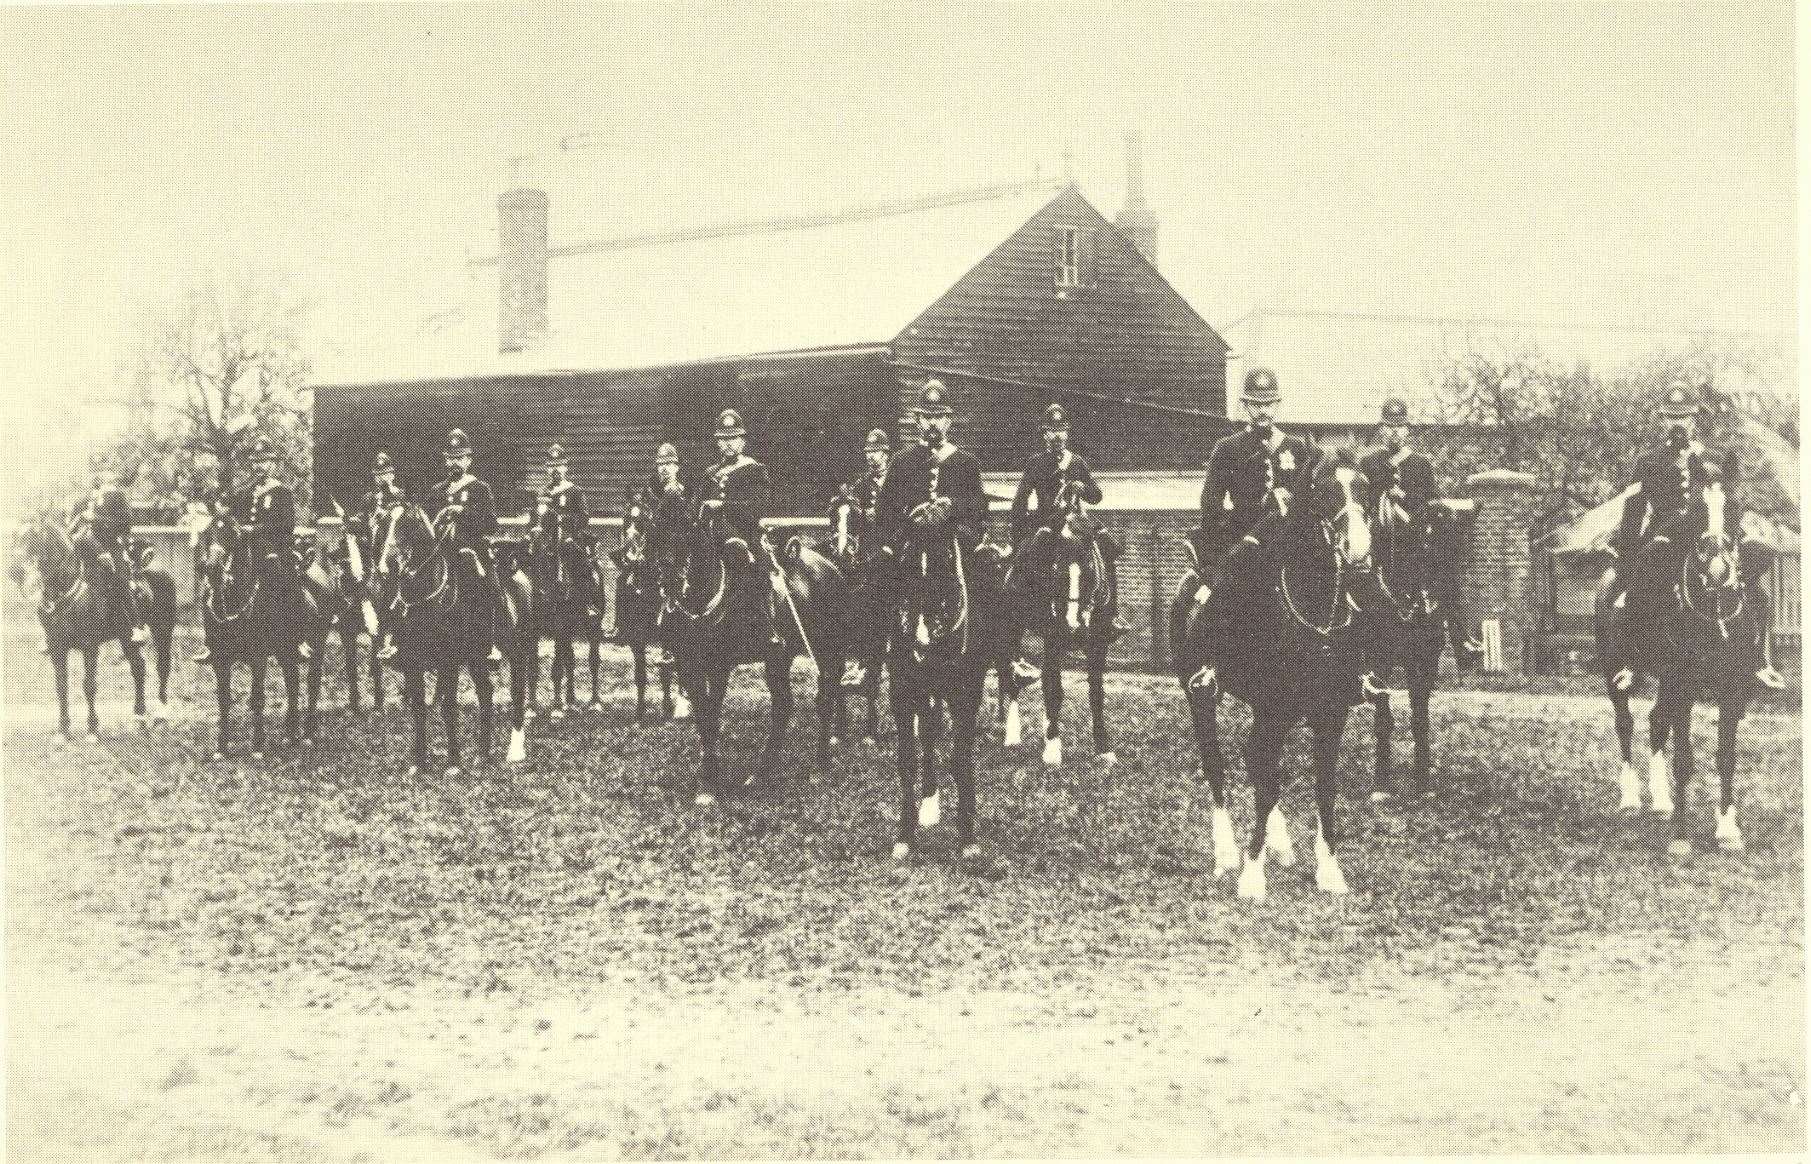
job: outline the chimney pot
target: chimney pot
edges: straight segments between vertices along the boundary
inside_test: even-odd
[[[1145,198],[1142,150],[1142,137],[1139,131],[1133,130],[1126,133],[1127,163],[1127,178],[1126,201],[1115,222],[1143,257],[1155,267],[1157,260],[1157,221]]]

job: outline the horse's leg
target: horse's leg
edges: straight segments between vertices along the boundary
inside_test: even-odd
[[[971,859],[980,856],[976,836],[977,797],[976,792],[975,757],[979,712],[985,678],[985,671],[977,671],[965,681],[973,685],[972,689],[954,693],[950,709],[952,749],[949,766],[957,791],[957,828],[962,858]]]
[[[1371,697],[1374,728],[1374,787],[1370,798],[1375,802],[1387,800],[1394,793],[1393,770],[1393,742],[1394,722],[1391,698],[1387,689]]]
[[[86,646],[81,651],[83,662],[83,690],[87,707],[87,734],[89,742],[97,741],[99,732],[99,723],[96,705],[98,682],[99,650],[97,646]]]
[[[1414,744],[1413,770],[1416,796],[1427,794],[1431,773],[1431,722],[1430,711],[1433,677],[1424,671],[1421,676],[1415,678],[1410,687],[1411,727]]]
[[[1334,894],[1345,894],[1348,887],[1335,854],[1337,842],[1335,815],[1339,750],[1347,713],[1345,704],[1335,701],[1317,716],[1312,726],[1318,823],[1316,843],[1316,883],[1321,890]]]
[[[59,734],[66,739],[71,735],[69,708],[69,690],[68,675],[69,649],[62,646],[53,646],[51,654],[59,713]]]
[[[1741,704],[1739,695],[1726,695],[1719,701],[1717,762],[1720,793],[1716,839],[1720,848],[1726,851],[1741,851],[1745,845],[1738,821],[1734,789],[1737,735],[1744,709]]]
[[[381,714],[385,708],[385,683],[383,671],[383,662],[378,656],[383,632],[381,627],[377,636],[373,637],[370,646],[368,667],[372,702],[374,714]]]
[[[217,655],[212,665],[216,676],[217,710],[217,743],[213,758],[222,760],[227,752],[231,709],[231,682],[232,664],[221,655]]]
[[[879,734],[880,675],[884,664],[884,657],[877,652],[866,678],[863,693],[867,708],[866,731],[863,743],[875,747]]]
[[[148,723],[145,689],[146,681],[146,668],[142,650],[138,644],[134,642],[129,633],[121,638],[122,650],[126,657],[134,688],[134,713],[137,723],[141,730],[148,730]]]
[[[157,676],[158,674],[158,720],[166,720],[168,715],[168,683],[172,665],[173,653],[172,647],[173,627],[160,626],[154,636]]]
[[[1634,717],[1631,710],[1628,692],[1617,687],[1613,681],[1605,680],[1612,708],[1620,756],[1619,781],[1621,797],[1619,806],[1621,810],[1638,811],[1641,807],[1640,784],[1638,774],[1633,762]]]
[[[1060,765],[1062,761],[1061,717],[1064,701],[1062,667],[1068,647],[1067,637],[1053,628],[1045,637],[1041,684],[1046,717],[1043,763],[1048,766]]]
[[[840,745],[841,739],[848,731],[847,697],[842,688],[842,675],[845,663],[840,649],[832,648],[823,657],[823,665],[816,670],[816,702],[819,723],[818,744],[818,772],[828,775],[832,747]]]
[[[646,647],[644,643],[636,642],[630,645],[636,694],[635,724],[639,725],[643,722],[645,711],[647,676]]]
[[[505,764],[518,764],[526,761],[525,725],[527,697],[527,676],[523,653],[528,649],[518,628],[514,633],[513,648],[509,653],[510,690],[510,736],[505,758]]]
[[[313,743],[317,738],[319,700],[324,676],[327,636],[323,635],[318,649],[314,651],[308,663],[307,679],[306,708],[304,715],[302,736],[305,743]]]
[[[412,663],[410,668],[404,672],[403,695],[411,713],[413,724],[412,763],[408,774],[417,776],[425,771],[428,763],[427,740],[428,701],[426,687],[426,669],[420,663]]]
[[[1111,742],[1105,711],[1104,675],[1107,663],[1108,645],[1104,628],[1111,626],[1111,615],[1102,611],[1102,630],[1090,629],[1087,656],[1089,703],[1095,751],[1105,766],[1112,767],[1118,758]]]
[[[588,620],[588,660],[591,683],[591,694],[590,703],[593,709],[601,709],[603,705],[599,683],[600,668],[601,662],[599,632],[597,626]]]
[[[782,657],[771,656],[765,661],[764,668],[770,696],[770,716],[768,733],[759,763],[758,776],[763,783],[773,782],[779,771],[779,763],[793,711],[793,697],[790,682],[790,655]],[[820,770],[828,769],[827,739],[820,743]]]
[[[922,718],[924,698],[908,684],[902,683],[895,668],[891,689],[897,744],[897,767],[900,784],[898,828],[893,854],[896,861],[908,858],[918,821],[919,731],[923,725]]]
[[[1226,798],[1224,764],[1217,733],[1217,701],[1212,693],[1198,689],[1185,689],[1185,697],[1191,714],[1201,762],[1199,779],[1208,785],[1212,802],[1212,839],[1216,877],[1239,869],[1239,852]]]
[[[268,660],[262,653],[256,653],[250,663],[251,683],[248,701],[248,710],[251,720],[252,758],[261,758],[264,750],[264,730],[265,682],[267,674]]]
[[[1671,692],[1664,681],[1657,681],[1655,699],[1649,714],[1649,741],[1650,751],[1648,773],[1651,808],[1655,814],[1667,815],[1675,811],[1665,753],[1665,749],[1672,725]]]
[[[1688,828],[1687,800],[1695,765],[1692,747],[1691,717],[1697,691],[1689,686],[1683,686],[1676,694],[1672,724],[1673,748],[1673,789],[1674,797],[1673,828],[1674,838],[1670,846],[1671,852],[1676,855],[1688,854],[1691,850]]]
[[[360,710],[360,687],[357,654],[357,632],[350,620],[352,616],[347,614],[338,624],[338,635],[345,661],[348,692],[348,710],[356,715]]]
[[[1293,865],[1293,852],[1286,861],[1283,850],[1271,836],[1280,826],[1287,835],[1280,807],[1280,785],[1278,762],[1286,725],[1282,717],[1254,708],[1252,724],[1245,748],[1247,775],[1253,786],[1254,802],[1254,829],[1247,851],[1247,859],[1238,881],[1238,893],[1242,898],[1261,900],[1267,895],[1266,862],[1269,851],[1278,851],[1279,864]]]
[[[458,693],[460,670],[458,663],[440,665],[437,672],[435,696],[440,704],[446,737],[447,764],[445,770],[445,775],[452,776],[460,774],[460,746],[458,736]],[[489,666],[481,661],[480,666]]]
[[[493,682],[488,664],[481,663],[470,668],[479,710],[479,739],[475,764],[482,765],[488,762],[493,740]]]
[[[302,719],[301,696],[302,692],[300,668],[292,658],[286,658],[279,666],[284,680],[286,696],[285,713],[285,729],[288,742],[294,744],[300,739]]]

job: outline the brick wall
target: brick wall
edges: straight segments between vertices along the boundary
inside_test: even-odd
[[[1504,669],[1523,674],[1532,667],[1535,634],[1537,630],[1535,592],[1528,533],[1538,499],[1538,482],[1529,474],[1500,469],[1471,474],[1465,482],[1476,504],[1469,552],[1461,563],[1462,586],[1472,621],[1480,625],[1485,619],[1498,619],[1502,629],[1502,656]]]

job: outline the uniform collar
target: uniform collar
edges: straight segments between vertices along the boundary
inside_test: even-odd
[[[933,450],[928,445],[924,446],[930,453],[933,460],[939,463],[946,461],[958,448],[952,440],[946,439],[941,446]]]
[[[448,484],[449,488],[456,489],[461,488],[470,483],[477,482],[475,476],[467,472],[450,478]]]
[[[745,464],[752,463],[753,459],[744,452],[738,454],[728,461],[720,461],[716,467],[717,471],[724,471],[738,468]]]
[[[1246,431],[1264,443],[1267,448],[1274,452],[1283,442],[1286,435],[1279,425],[1272,423],[1269,438],[1266,442],[1255,425],[1248,421]]]
[[[549,486],[548,491],[555,494],[566,492],[574,488],[573,482],[569,479]]]
[[[1412,447],[1405,443],[1402,448],[1391,454],[1389,460],[1392,465],[1400,465],[1415,451]]]

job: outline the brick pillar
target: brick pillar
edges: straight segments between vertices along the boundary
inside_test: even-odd
[[[1465,482],[1476,503],[1470,551],[1461,574],[1470,616],[1480,624],[1495,618],[1501,628],[1502,668],[1513,673],[1526,673],[1533,658],[1531,638],[1537,624],[1534,606],[1534,581],[1531,569],[1528,532],[1538,498],[1538,482],[1533,476],[1517,471],[1496,468],[1470,475]]]

